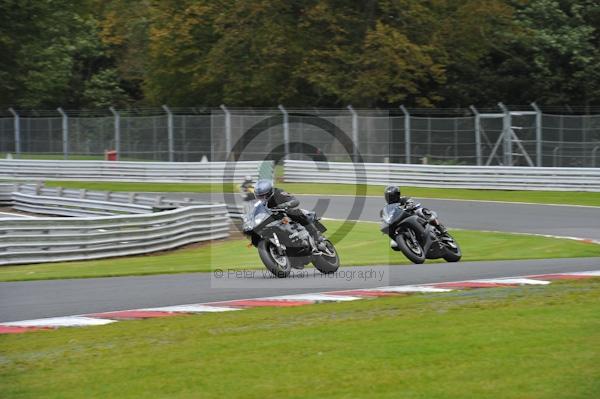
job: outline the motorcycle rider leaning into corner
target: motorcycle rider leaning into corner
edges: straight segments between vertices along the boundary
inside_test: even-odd
[[[436,227],[443,237],[449,233],[443,223],[442,225],[436,216],[432,211],[417,204],[408,196],[401,196],[401,192],[400,187],[390,185],[385,188],[384,195],[387,204],[397,204],[400,206],[407,208],[411,210],[426,220],[431,224]],[[390,244],[393,248],[398,244],[392,239]]]
[[[294,221],[302,225],[314,239],[315,243],[311,242],[313,246],[313,252],[318,253],[326,250],[323,238],[315,226],[308,219],[301,209],[298,207],[300,203],[298,199],[291,194],[273,186],[271,180],[262,179],[257,181],[254,188],[254,192],[256,199],[264,202],[268,208],[285,210],[286,214]]]
[[[253,182],[251,176],[247,175],[246,175],[242,184],[240,184],[239,188],[242,195],[243,196],[245,201],[253,200],[254,198],[254,191]]]

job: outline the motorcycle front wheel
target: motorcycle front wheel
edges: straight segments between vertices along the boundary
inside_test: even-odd
[[[425,262],[426,256],[423,249],[417,239],[417,233],[410,227],[406,227],[394,238],[401,252],[412,262],[416,264],[421,264]]]
[[[444,242],[445,250],[443,257],[447,262],[457,262],[461,259],[462,255],[459,245],[456,242],[452,236],[450,241]]]
[[[337,251],[334,246],[328,239],[323,242],[325,243],[326,251],[324,251],[323,255],[315,256],[312,262],[315,267],[319,271],[324,274],[330,274],[336,272],[340,266],[340,262],[339,257]]]
[[[269,241],[263,240],[259,242],[257,247],[259,255],[263,263],[272,274],[279,278],[283,278],[288,277],[291,271],[291,263],[288,257],[278,253],[276,246]]]

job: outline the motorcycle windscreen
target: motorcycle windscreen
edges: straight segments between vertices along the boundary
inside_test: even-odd
[[[396,204],[391,204],[385,206],[382,211],[382,218],[383,222],[391,225],[401,220],[406,217],[406,212]]]
[[[255,230],[259,229],[263,224],[267,223],[271,215],[271,213],[268,208],[261,202],[256,202],[254,206],[244,217],[244,226],[243,224],[244,231],[248,231]]]

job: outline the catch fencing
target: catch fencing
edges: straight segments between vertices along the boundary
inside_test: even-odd
[[[576,191],[600,192],[600,169],[588,168],[554,168],[520,167],[482,167],[435,165],[416,165],[369,163],[364,164],[300,161],[289,160],[284,163],[285,168],[284,181],[289,182],[336,183],[386,185],[391,184],[421,187],[435,187],[486,189]]]
[[[49,214],[75,217],[39,217],[33,218],[3,217],[0,226],[0,265],[78,260],[134,255],[170,249],[192,243],[229,237],[230,224],[229,213],[226,204],[195,204],[188,201],[174,201],[163,198],[120,193],[94,192],[41,187],[37,185],[15,185],[1,184],[0,189],[0,202],[17,210],[38,214]],[[12,189],[9,199],[7,194]]]
[[[115,150],[119,160],[197,162],[206,157],[209,161],[282,159],[325,158],[330,161],[346,161],[362,159],[366,162],[457,164],[487,166],[600,167],[600,114],[574,115],[548,112],[534,104],[527,107],[507,107],[500,104],[494,109],[421,110],[417,109],[355,109],[350,106],[342,109],[287,109],[282,106],[272,109],[229,108],[225,106],[215,109],[171,109],[167,107],[137,111],[111,109],[103,113],[89,114],[78,111],[18,111],[11,109],[11,114],[0,115],[0,154],[10,154],[16,158],[33,157],[75,159],[102,159],[106,150]],[[339,135],[345,136],[355,148],[344,147]]]

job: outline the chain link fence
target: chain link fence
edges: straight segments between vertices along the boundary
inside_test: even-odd
[[[340,109],[260,109],[228,108],[224,106],[217,109],[156,109],[87,113],[80,111],[28,111],[13,111],[0,115],[0,157],[62,159],[103,159],[107,151],[118,150],[118,159],[140,161],[199,161],[205,158],[210,161],[281,159],[287,154],[287,159],[314,159],[334,161],[351,161],[409,163],[570,167],[600,167],[600,115],[570,115],[528,110],[501,109],[471,110],[390,110],[344,108]],[[350,149],[348,142],[356,147]]]

